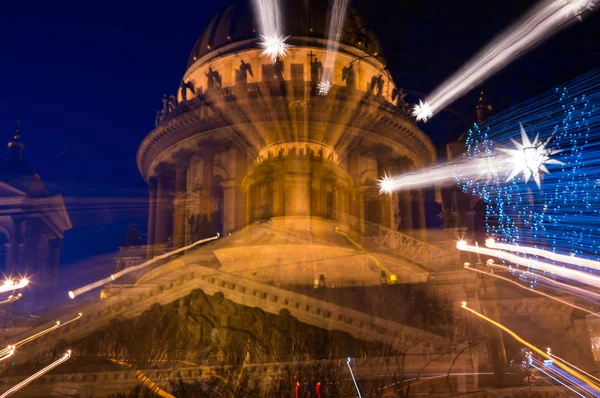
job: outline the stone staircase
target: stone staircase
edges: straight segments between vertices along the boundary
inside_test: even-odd
[[[383,342],[402,352],[424,353],[439,352],[446,343],[446,339],[431,333],[365,313],[262,283],[250,279],[197,264],[190,264],[183,261],[187,255],[155,269],[143,278],[144,283],[139,283],[139,293],[133,288],[127,289],[127,297],[119,294],[82,308],[83,317],[72,323],[49,333],[25,345],[16,352],[15,360],[26,361],[45,351],[52,349],[58,340],[75,341],[107,326],[112,318],[131,318],[139,315],[154,304],[165,305],[189,294],[194,290],[199,289],[210,295],[220,292],[228,299],[238,304],[250,307],[257,307],[269,313],[276,314],[285,309],[300,321],[323,329],[343,331],[360,340]],[[55,324],[55,319],[16,338],[15,341],[28,337]],[[169,271],[160,273],[162,267],[169,267]],[[172,263],[178,264],[175,268]]]

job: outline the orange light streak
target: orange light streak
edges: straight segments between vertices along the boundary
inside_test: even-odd
[[[572,369],[561,361],[553,358],[545,352],[523,339],[514,332],[503,325],[470,308],[467,306],[467,302],[463,301],[461,307],[506,332],[519,342],[537,353],[544,358],[553,360],[555,365],[587,385],[600,393],[600,387],[587,377]]]

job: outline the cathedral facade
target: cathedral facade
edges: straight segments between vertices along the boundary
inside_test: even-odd
[[[290,48],[287,57],[274,62],[259,49],[253,18],[246,2],[235,2],[215,16],[195,45],[177,94],[163,100],[164,106],[156,117],[156,127],[142,141],[137,154],[138,167],[149,188],[148,257],[158,254],[166,247],[177,248],[218,233],[227,235],[257,221],[272,220],[300,225],[307,222],[313,227],[322,220],[331,220],[362,232],[374,224],[405,231],[426,227],[423,192],[415,190],[392,195],[379,195],[376,181],[384,175],[423,167],[436,161],[436,151],[430,140],[410,119],[402,90],[397,88],[385,66],[380,43],[357,14],[349,13],[333,65],[326,66],[326,4],[313,4],[309,11],[292,5],[286,12]],[[318,87],[324,75],[331,76],[331,89],[323,96]]]

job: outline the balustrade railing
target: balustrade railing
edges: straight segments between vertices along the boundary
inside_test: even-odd
[[[439,269],[452,264],[456,265],[459,260],[459,253],[455,251],[444,250],[435,245],[419,240],[411,236],[375,223],[364,220],[354,216],[336,211],[333,217],[344,222],[353,228],[363,233],[366,240],[379,249],[387,250],[394,254],[396,254],[416,263],[422,265],[435,269]]]

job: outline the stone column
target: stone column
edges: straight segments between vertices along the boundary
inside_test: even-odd
[[[10,275],[14,275],[15,273],[24,271],[21,267],[23,262],[24,246],[25,230],[27,227],[26,219],[22,218],[14,218],[12,221],[13,224],[11,233],[12,239],[10,246],[10,255],[7,255],[7,261],[6,272]]]
[[[254,181],[250,181],[248,184],[248,188],[246,194],[246,206],[245,210],[246,218],[246,226],[254,221],[253,203],[252,201],[253,195],[252,195],[254,188]]]
[[[310,192],[311,188],[310,183],[310,179],[307,175],[288,176],[285,177],[285,216],[306,216],[310,215]]]
[[[504,387],[505,370],[507,362],[506,353],[503,338],[502,331],[498,328],[486,322],[485,328],[488,346],[492,364],[492,368],[495,375],[497,387]],[[479,295],[482,312],[484,315],[498,322],[500,322],[497,301],[497,293],[494,282],[495,281],[484,278],[479,278]]]
[[[169,174],[166,166],[159,165],[156,172],[157,174],[157,189],[156,212],[156,218],[154,236],[155,245],[163,244],[167,242],[168,234],[168,221],[170,204],[169,191]],[[154,255],[158,255],[157,250],[154,250]]]
[[[412,201],[411,194],[409,190],[399,192],[401,210],[401,214],[400,229],[409,230],[413,228],[413,222]]]
[[[215,228],[215,215],[212,207],[214,204],[215,199],[214,178],[214,155],[215,149],[210,144],[206,144],[206,146],[201,146],[200,151],[202,158],[202,183],[201,208],[206,214],[208,222],[210,226],[210,234],[212,237],[212,232]]]
[[[242,187],[242,182],[246,175],[247,171],[247,156],[245,151],[237,148],[235,152],[236,163],[235,176],[236,180],[235,193],[235,219],[234,229],[236,230],[241,228],[246,225],[246,195]]]
[[[221,185],[223,189],[224,196],[223,211],[224,216],[223,225],[223,235],[225,236],[229,233],[235,230],[236,208],[236,191],[236,179],[231,179],[222,182]]]
[[[147,245],[147,258],[150,259],[153,257],[153,248],[155,241],[155,230],[156,218],[157,196],[157,181],[156,177],[150,177],[148,182],[149,188],[149,211],[148,222]]]
[[[282,176],[277,176],[273,182],[273,216],[276,217],[283,216],[285,213],[285,201],[284,182]]]
[[[425,204],[422,190],[413,190],[413,197],[416,203],[417,207],[414,211],[416,211],[417,217],[417,223],[416,228],[426,229],[426,225]]]
[[[364,187],[360,187],[357,193],[357,197],[359,208],[359,213],[358,217],[360,221],[360,232],[365,233],[365,220],[366,216],[365,209],[365,196]]]
[[[183,247],[185,244],[186,216],[185,218],[186,206],[187,180],[187,174],[189,166],[189,159],[190,157],[188,153],[180,153],[175,156],[177,161],[175,169],[175,190],[174,211],[173,234],[173,249]]]
[[[49,278],[48,285],[49,300],[51,300],[47,305],[49,308],[53,303],[56,292],[58,281],[59,270],[60,256],[60,250],[62,246],[63,240],[62,238],[58,238],[49,241],[48,244],[49,255],[48,262],[48,274]]]

